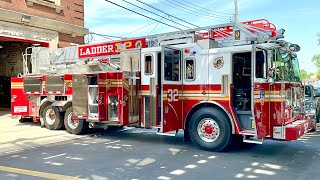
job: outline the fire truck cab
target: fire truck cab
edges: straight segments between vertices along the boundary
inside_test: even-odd
[[[145,128],[157,128],[160,135],[176,135],[179,130],[184,130],[185,138],[189,138],[203,149],[218,151],[224,150],[232,143],[235,136],[242,136],[243,142],[260,144],[267,139],[273,139],[285,141],[295,140],[316,127],[315,119],[304,114],[304,95],[301,83],[298,60],[295,52],[299,50],[298,46],[282,40],[284,31],[276,29],[275,25],[264,19],[207,27],[126,40],[58,49],[52,52],[45,48],[33,47],[31,53],[25,53],[25,71],[22,77],[12,78],[12,114],[39,121],[49,129],[59,129],[64,125],[69,133],[82,134],[89,127],[130,126]],[[32,65],[32,72],[28,68],[28,60]]]

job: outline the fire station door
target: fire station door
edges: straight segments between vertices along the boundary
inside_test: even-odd
[[[252,72],[251,79],[253,80],[253,84],[252,93],[254,98],[252,102],[253,116],[253,120],[252,125],[256,130],[256,135],[258,139],[264,139],[269,134],[270,114],[270,86],[268,82],[268,73],[267,69],[268,65],[268,51],[262,47],[258,46],[253,46],[252,59]]]
[[[182,67],[182,51],[183,50],[167,46],[162,46],[161,68],[161,73],[162,79],[161,86],[162,84],[161,91],[161,132],[163,133],[172,131],[177,130],[181,128],[182,120],[182,109],[183,105],[182,96],[182,74],[183,76]]]

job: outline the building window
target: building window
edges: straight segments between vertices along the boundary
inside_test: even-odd
[[[146,55],[145,58],[145,73],[146,75],[150,75],[153,74],[153,61],[154,63],[153,58],[153,56],[151,55]]]
[[[56,13],[60,13],[63,9],[63,7],[61,5],[61,0],[26,0],[28,6],[33,6],[33,4],[37,4],[48,7],[52,8],[56,10]]]
[[[185,62],[185,80],[190,81],[196,80],[195,79],[195,59],[186,59]]]
[[[41,0],[44,1],[55,4],[56,5],[60,5],[61,4],[61,0]]]
[[[46,1],[50,3],[54,3],[55,5],[55,0],[44,0],[42,1]]]

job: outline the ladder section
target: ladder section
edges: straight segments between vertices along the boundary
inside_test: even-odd
[[[253,41],[258,43],[264,41],[275,40],[279,38],[283,38],[283,31],[277,31],[276,26],[265,19],[259,19],[237,23],[230,23],[197,28],[185,30],[166,33],[147,36],[148,41],[147,43],[148,47],[152,47],[164,45],[172,45],[179,44],[194,43],[200,40],[208,39],[212,39],[220,43],[219,47],[224,47],[237,45],[242,44],[251,44]]]

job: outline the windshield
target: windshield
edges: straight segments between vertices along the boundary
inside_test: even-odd
[[[273,66],[276,70],[275,76],[275,80],[280,81],[278,80],[293,81],[300,81],[300,71],[299,67],[298,58],[294,55],[287,52],[281,49],[275,49],[273,50],[274,62]]]
[[[310,87],[311,86],[305,86],[305,97],[311,97],[312,95],[312,91]]]

